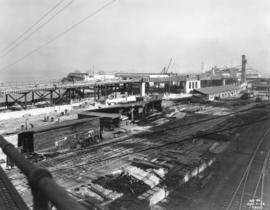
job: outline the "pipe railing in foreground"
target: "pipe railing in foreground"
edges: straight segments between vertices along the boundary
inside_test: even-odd
[[[34,207],[34,210],[49,210],[49,202],[51,202],[57,209],[62,210],[87,210],[83,206],[78,203],[75,199],[69,196],[65,189],[56,184],[56,183],[53,179],[51,173],[47,169],[38,167],[25,158],[12,144],[8,142],[0,135],[0,146],[3,151],[26,176],[32,191]]]

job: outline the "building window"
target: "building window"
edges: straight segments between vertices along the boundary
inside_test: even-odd
[[[192,82],[192,87],[194,90],[194,82]]]
[[[195,87],[197,90],[197,82],[195,82]]]
[[[189,89],[191,89],[191,82],[189,82]]]

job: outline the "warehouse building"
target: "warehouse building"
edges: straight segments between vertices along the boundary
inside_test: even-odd
[[[195,97],[201,98],[205,100],[210,101],[217,99],[221,99],[233,97],[239,96],[240,92],[241,92],[242,88],[241,86],[231,85],[227,85],[225,86],[220,86],[208,87],[196,89],[194,89],[193,93]]]

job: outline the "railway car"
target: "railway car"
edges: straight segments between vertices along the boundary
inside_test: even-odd
[[[18,134],[18,147],[21,148],[22,152],[27,154],[31,154],[35,153],[44,154],[48,153],[59,152],[76,148],[83,147],[99,142],[101,136],[100,131],[100,118],[90,118],[85,119],[80,119],[72,120],[56,124],[35,128],[22,132]]]

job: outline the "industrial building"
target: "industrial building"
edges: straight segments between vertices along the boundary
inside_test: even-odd
[[[212,101],[216,99],[221,99],[238,96],[242,89],[241,86],[229,85],[225,85],[227,86],[205,87],[207,88],[194,89],[193,93],[194,92],[196,96],[208,101]]]

